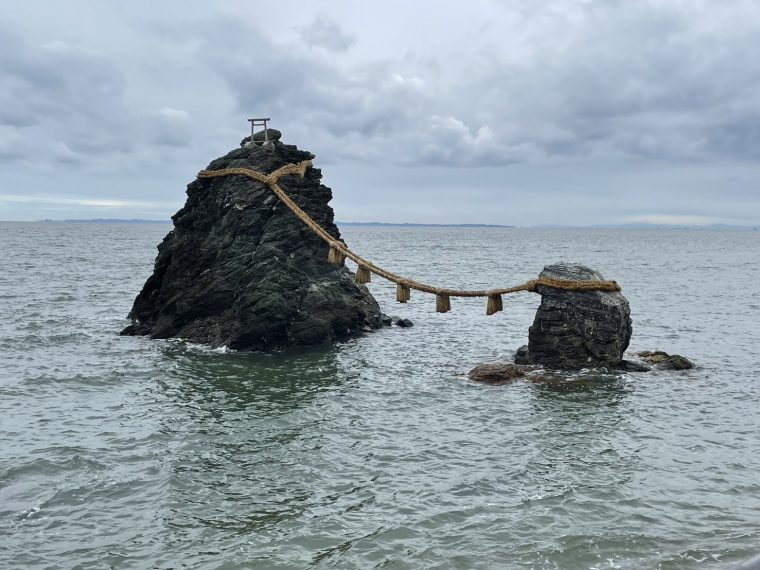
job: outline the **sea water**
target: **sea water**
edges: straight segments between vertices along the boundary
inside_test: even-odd
[[[516,284],[536,276],[545,264],[563,260],[585,263],[620,283],[631,305],[634,328],[631,351],[660,349],[685,355],[699,365],[694,371],[629,374],[578,373],[549,384],[476,385],[464,374],[478,363],[509,358],[526,339],[539,298],[527,292],[504,298],[504,312],[486,318],[484,299],[452,299],[452,312],[437,315],[433,296],[413,292],[409,305],[396,305],[393,286],[378,279],[369,285],[385,312],[413,319],[413,329],[388,328],[348,342],[293,353],[255,354],[212,350],[182,342],[118,336],[134,298],[151,272],[157,246],[169,225],[101,225],[1,223],[0,228],[0,568],[464,568],[720,568],[760,552],[760,329],[760,233],[683,230],[569,230],[429,228],[344,228],[347,244],[378,264],[421,281],[453,288],[488,288]]]

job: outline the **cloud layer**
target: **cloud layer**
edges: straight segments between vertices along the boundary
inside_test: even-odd
[[[337,182],[352,180],[357,171],[374,180],[344,199],[349,212],[364,200],[379,208],[372,198],[384,186],[378,173],[408,181],[410,171],[426,172],[431,187],[451,178],[483,187],[490,199],[507,195],[517,211],[532,212],[535,197],[559,192],[576,206],[571,223],[609,223],[645,216],[655,219],[709,219],[710,204],[729,201],[727,219],[748,222],[747,206],[760,206],[750,189],[760,155],[760,15],[753,2],[723,3],[671,0],[633,2],[554,0],[541,4],[484,0],[442,11],[395,1],[379,6],[332,3],[257,5],[255,14],[247,4],[230,1],[211,11],[169,1],[147,15],[139,3],[118,9],[80,1],[47,10],[48,23],[29,17],[36,5],[18,11],[0,33],[0,162],[33,191],[47,196],[55,192],[86,200],[95,187],[53,188],[40,174],[69,168],[69,181],[96,171],[124,177],[153,170],[155,184],[184,181],[213,157],[232,147],[245,131],[246,117],[268,115],[289,140],[313,151],[335,172]],[[166,203],[178,188],[136,188],[115,184],[118,195],[102,199],[140,203],[153,194]],[[621,205],[608,207],[601,220],[583,218],[584,203],[612,193]],[[654,192],[675,197],[632,211],[629,192],[651,193],[642,184],[655,184]],[[704,171],[711,172],[713,196],[696,205],[687,199],[689,191],[705,194]],[[114,24],[105,30],[81,24],[87,11]],[[613,167],[636,170],[602,188]],[[392,210],[385,208],[367,217],[405,219],[405,212]],[[569,171],[578,184],[552,178],[547,169]],[[449,222],[463,212],[481,213],[464,198]],[[492,222],[517,223],[512,219],[488,219]]]

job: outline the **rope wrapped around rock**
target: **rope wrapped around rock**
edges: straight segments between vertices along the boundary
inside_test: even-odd
[[[291,199],[278,183],[280,177],[296,174],[304,178],[307,169],[313,165],[310,159],[296,163],[287,164],[267,175],[248,168],[235,167],[216,170],[201,170],[197,178],[208,178],[237,175],[245,176],[268,186],[277,196],[301,221],[330,246],[328,261],[334,265],[342,265],[346,257],[358,264],[357,281],[365,283],[370,281],[370,274],[374,274],[397,284],[397,301],[404,303],[409,301],[411,289],[436,295],[436,308],[438,312],[447,312],[450,308],[450,297],[488,297],[487,314],[489,315],[502,310],[501,296],[522,291],[537,292],[539,286],[574,291],[621,291],[620,286],[614,280],[569,280],[540,277],[515,286],[488,290],[462,290],[435,287],[395,274],[380,267],[350,250],[345,243],[338,241],[318,224]]]

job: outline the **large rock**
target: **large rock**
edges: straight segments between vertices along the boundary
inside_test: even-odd
[[[620,364],[631,337],[632,329],[629,303],[620,292],[598,291],[578,292],[539,286],[538,291],[541,295],[541,302],[530,330],[527,351],[518,351],[517,362],[527,364],[537,364],[549,368],[570,370],[591,367],[615,367]],[[578,280],[603,280],[602,274],[580,264],[559,263],[545,267],[539,277]]]
[[[357,284],[351,271],[327,264],[328,245],[303,224],[265,185],[242,175],[193,180],[188,186],[186,205],[173,216],[174,228],[159,246],[153,274],[148,278],[129,315],[133,323],[121,334],[148,335],[154,338],[178,337],[215,346],[223,345],[238,349],[272,349],[319,344],[360,334],[364,329],[381,327],[381,315],[378,305],[365,286]],[[245,166],[267,174],[286,164],[313,158],[312,154],[279,142],[279,133],[273,132],[271,146],[247,145],[211,162],[208,170]],[[279,183],[295,202],[338,241],[340,237],[329,202],[332,197],[331,189],[320,184],[321,171],[311,167],[303,179],[296,176],[283,177]]]

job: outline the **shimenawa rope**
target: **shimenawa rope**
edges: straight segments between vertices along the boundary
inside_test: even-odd
[[[236,175],[242,175],[257,181],[269,187],[286,206],[307,226],[330,246],[328,257],[328,262],[336,266],[342,266],[347,258],[357,263],[356,281],[360,283],[370,282],[372,273],[397,284],[397,301],[401,303],[409,302],[412,289],[436,295],[436,311],[444,313],[451,309],[450,297],[487,297],[487,316],[503,310],[502,295],[523,291],[536,292],[539,286],[575,291],[621,291],[616,281],[597,280],[591,281],[557,279],[540,277],[512,287],[489,290],[459,290],[435,287],[400,276],[383,269],[353,252],[342,242],[338,241],[318,224],[291,199],[278,184],[279,177],[296,174],[304,178],[307,169],[313,165],[310,159],[297,163],[288,164],[266,175],[249,168],[230,168],[215,170],[203,170],[198,174],[198,178],[209,178]]]

